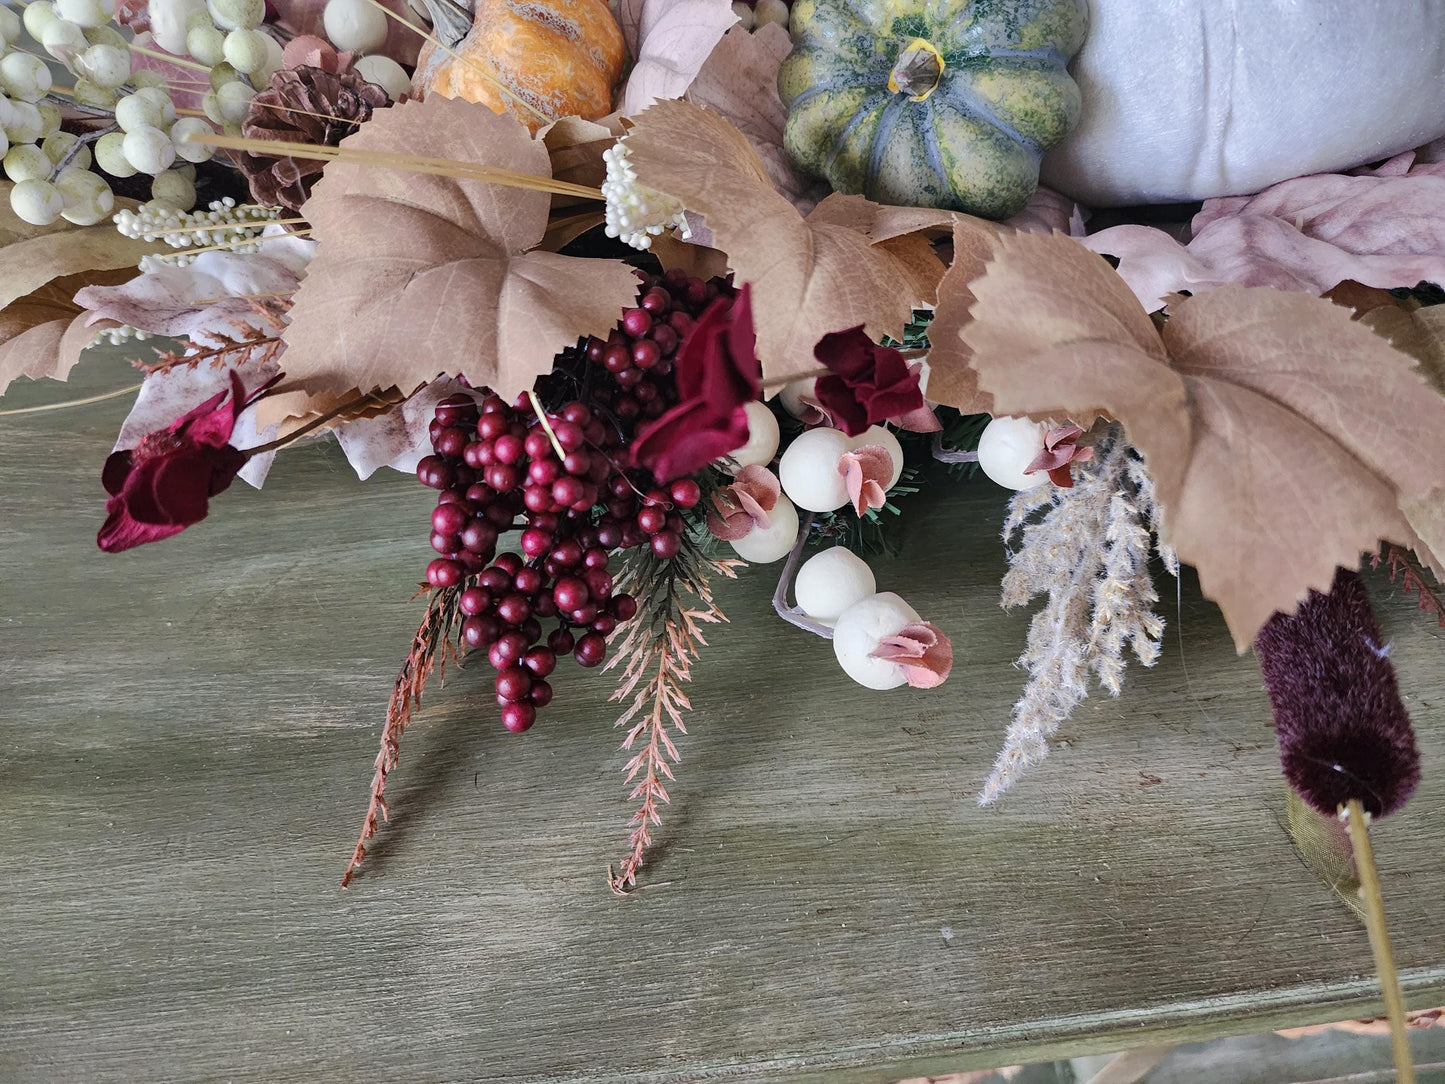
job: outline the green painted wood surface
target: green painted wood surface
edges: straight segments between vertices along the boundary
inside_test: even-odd
[[[0,1080],[336,1080],[685,1081],[704,1079],[868,1081],[1349,1016],[1376,1007],[1365,931],[1295,857],[1282,825],[1283,799],[1266,702],[1253,659],[1235,657],[1219,616],[1187,579],[1157,669],[1131,669],[1123,697],[1087,700],[1051,758],[994,810],[974,804],[1018,692],[1026,615],[999,610],[1001,492],[981,481],[913,498],[916,525],[901,562],[876,564],[880,584],[899,591],[952,634],[959,664],[944,691],[869,693],[843,680],[826,645],[771,618],[767,569],[720,590],[734,623],[718,631],[694,689],[695,715],[646,890],[621,901],[606,891],[604,869],[622,853],[627,811],[604,677],[570,669],[542,723],[521,739],[499,729],[486,673],[461,672],[434,693],[408,736],[391,794],[394,818],[352,890],[337,886],[360,817],[390,682],[420,611],[410,590],[427,558],[428,493],[399,475],[359,484],[333,446],[283,455],[262,495],[240,484],[216,501],[213,519],[169,542],[115,557],[93,549],[102,503],[98,470],[126,408],[123,401],[0,423]],[[1445,637],[1380,576],[1370,577],[1424,749],[1425,782],[1412,805],[1377,829],[1389,913],[1412,1004],[1445,1001],[1445,950],[1437,917],[1445,879]],[[71,386],[17,387],[5,408],[118,386],[125,374],[92,360]]]

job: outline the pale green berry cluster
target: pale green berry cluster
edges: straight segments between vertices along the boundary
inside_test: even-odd
[[[211,158],[212,148],[186,142],[187,134],[212,131],[208,123],[199,117],[179,117],[162,75],[132,68],[131,41],[114,26],[115,0],[30,0],[21,17],[8,7],[0,7],[0,165],[13,185],[10,195],[11,209],[25,222],[46,226],[61,218],[84,226],[98,223],[113,213],[114,197],[105,178],[90,169],[92,162],[114,176],[151,175],[153,198],[182,211],[195,205],[194,164]],[[74,74],[74,86],[63,91],[82,111],[96,115],[113,114],[114,124],[80,136],[60,130],[61,112],[54,99],[51,69],[23,35]]]
[[[187,249],[224,247],[239,253],[259,251],[258,241],[265,226],[280,214],[279,208],[250,204],[238,206],[232,198],[211,202],[207,210],[185,213],[156,199],[142,206],[138,212],[123,209],[115,217],[115,224],[122,235],[151,242],[160,241],[180,251],[163,258],[184,265],[195,257]]]

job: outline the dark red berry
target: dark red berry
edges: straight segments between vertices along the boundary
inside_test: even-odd
[[[553,544],[553,536],[548,532],[534,528],[530,528],[522,532],[520,543],[522,551],[528,558],[538,558],[546,556]]]
[[[461,533],[460,540],[463,546],[474,553],[490,553],[494,548],[498,538],[498,532],[495,526],[485,519],[476,518],[471,520]]]
[[[651,331],[650,338],[658,347],[661,355],[665,357],[671,355],[675,352],[679,342],[679,334],[668,324],[657,324]]]
[[[445,398],[439,402],[435,410],[435,418],[445,426],[467,426],[475,423],[480,413],[474,397],[466,393],[456,393]]]
[[[444,558],[439,558],[431,561],[427,568],[427,580],[431,586],[439,588],[453,587],[460,583],[464,575],[463,566],[457,561]]]
[[[479,437],[484,440],[492,441],[508,432],[510,420],[503,412],[489,412],[482,415],[477,424],[477,432]]]
[[[441,458],[435,455],[423,457],[418,464],[416,473],[419,481],[424,485],[437,490],[449,489],[455,482],[455,470]]]
[[[667,515],[663,509],[655,506],[649,506],[641,509],[638,513],[636,519],[638,527],[649,535],[654,535],[666,527]]]
[[[651,328],[653,323],[653,315],[644,308],[634,308],[625,311],[622,318],[621,325],[625,333],[635,339],[645,336]]]
[[[584,573],[582,577],[587,586],[591,599],[601,602],[610,598],[613,585],[612,577],[605,569],[597,568],[589,568]]]
[[[672,531],[665,530],[653,536],[650,541],[652,552],[661,559],[670,559],[677,556],[681,549],[681,539],[679,535]]]
[[[613,632],[617,625],[617,619],[611,615],[605,613],[598,616],[591,624],[591,629],[596,632],[605,636]]]
[[[528,566],[518,570],[514,577],[514,584],[517,590],[526,596],[533,596],[541,590],[544,582],[544,575],[538,570]]]
[[[528,697],[530,704],[536,708],[546,707],[553,700],[553,689],[549,682],[542,680],[536,680],[533,684]]]
[[[565,421],[585,427],[590,424],[593,419],[592,411],[585,405],[579,402],[573,402],[566,405],[563,409],[561,415]]]
[[[662,351],[658,342],[650,339],[640,339],[633,344],[631,354],[632,364],[638,368],[645,370],[653,368],[662,358]]]
[[[489,617],[473,616],[468,618],[463,622],[462,631],[462,638],[467,647],[474,649],[489,647],[495,641],[497,632],[497,622]]]
[[[462,592],[459,598],[459,607],[463,614],[474,616],[483,613],[490,604],[491,599],[487,591],[479,587],[474,586],[468,588]]]
[[[563,472],[564,465],[559,463],[555,458],[544,454],[543,457],[534,458],[528,468],[527,474],[529,481],[538,485],[549,486],[559,478]],[[568,473],[577,473],[569,470]]]
[[[499,618],[508,624],[514,626],[520,626],[531,614],[531,606],[526,596],[517,591],[504,597],[498,602],[497,610]]]
[[[572,476],[563,476],[552,485],[552,497],[556,503],[565,507],[570,507],[581,499],[585,494],[584,483]]]
[[[586,568],[591,569],[601,568],[606,569],[609,563],[609,556],[607,552],[599,547],[588,548],[584,556],[583,563]]]
[[[565,577],[557,581],[553,591],[553,597],[559,609],[565,613],[570,613],[585,605],[590,599],[590,592],[585,581],[577,577]]]
[[[545,678],[554,671],[557,663],[557,657],[555,652],[549,648],[537,646],[529,649],[524,657],[523,662],[533,675],[539,678]]]
[[[511,701],[519,701],[526,697],[532,687],[532,677],[528,670],[520,666],[510,666],[497,673],[494,682],[497,694]]]
[[[701,498],[701,488],[695,480],[685,478],[673,482],[670,488],[670,496],[673,503],[678,507],[684,509],[690,509],[696,506]]]
[[[631,368],[631,352],[628,346],[618,343],[607,345],[603,357],[603,365],[607,370],[615,375],[619,375]]]
[[[536,708],[529,703],[508,703],[502,708],[501,717],[504,728],[513,733],[522,733],[529,729],[536,721]]]
[[[575,645],[575,640],[571,632],[562,628],[553,631],[548,638],[547,644],[558,656],[571,654]]]
[[[602,635],[595,632],[589,632],[578,640],[574,650],[574,657],[579,664],[585,667],[594,667],[599,665],[605,660],[606,650],[606,640]]]
[[[512,575],[507,571],[494,565],[481,573],[478,579],[479,585],[495,595],[512,589]]]
[[[430,538],[430,546],[437,552],[446,556],[456,554],[461,547],[458,537],[454,534],[450,534],[438,531],[432,531]]]
[[[614,595],[610,602],[609,609],[616,618],[622,621],[630,620],[636,614],[638,607],[635,598],[628,594]]]

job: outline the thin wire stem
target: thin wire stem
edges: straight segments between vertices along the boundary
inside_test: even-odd
[[[135,384],[109,392],[85,398],[23,408],[0,410],[0,416],[15,416],[33,414],[79,406],[88,405],[120,397],[139,390],[143,384]]]
[[[161,52],[147,49],[131,43],[126,43],[129,51],[160,60],[169,62],[179,66],[205,72],[209,74],[212,68],[200,63]]]
[[[1379,978],[1390,1029],[1393,1055],[1399,1084],[1415,1084],[1416,1077],[1408,1042],[1406,1012],[1385,918],[1382,894],[1365,813],[1359,799],[1351,799],[1344,808],[1360,881],[1359,891],[1364,905],[1367,931]]]
[[[787,596],[807,541],[814,515],[811,511],[800,521],[798,537],[783,567],[778,585],[773,596],[773,606],[776,613],[785,621],[799,628],[829,640],[833,639],[833,629],[824,623],[808,616],[799,607],[788,605]]]

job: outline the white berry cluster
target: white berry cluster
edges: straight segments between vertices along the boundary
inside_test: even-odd
[[[630,160],[631,152],[620,139],[615,145],[603,153],[607,176],[601,187],[606,203],[606,234],[640,250],[649,249],[653,237],[672,227],[678,228],[685,239],[691,236],[684,214],[683,205],[676,199],[640,183]]]
[[[104,329],[98,332],[92,341],[92,345],[119,345],[131,341],[144,341],[154,337],[149,333],[128,325],[120,325],[115,327]]]
[[[117,228],[124,236],[149,241],[161,241],[179,251],[164,258],[183,266],[195,257],[187,249],[226,247],[235,252],[252,252],[260,250],[257,242],[266,224],[279,215],[279,209],[251,204],[238,206],[232,198],[211,202],[206,210],[186,213],[158,201],[146,204],[137,212],[123,210],[114,217]]]
[[[22,18],[9,8],[0,8],[0,159],[6,177],[15,184],[10,196],[12,209],[23,221],[46,226],[61,218],[84,226],[98,223],[113,213],[114,197],[105,178],[90,169],[93,163],[117,178],[143,173],[152,176],[152,199],[184,211],[195,205],[194,164],[211,158],[211,148],[186,142],[187,135],[212,130],[200,117],[179,117],[162,75],[132,68],[132,42],[112,24],[116,0],[33,0],[25,5]],[[61,131],[60,102],[72,102],[78,112],[114,119],[112,123],[82,135]],[[54,87],[51,71],[35,47],[64,65],[74,77],[74,87]]]

